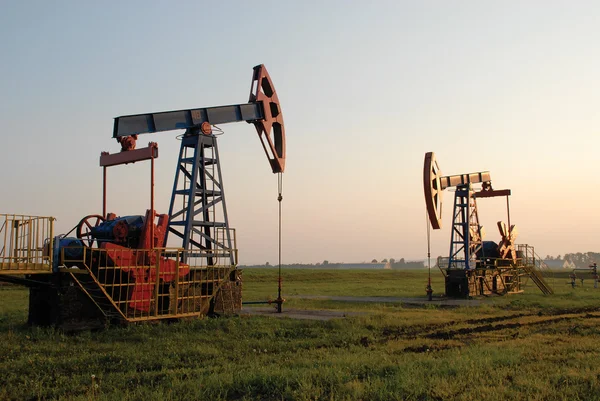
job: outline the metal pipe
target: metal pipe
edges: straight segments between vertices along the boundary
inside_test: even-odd
[[[278,188],[279,196],[278,194],[279,217],[278,221],[279,225],[278,230],[278,246],[279,244],[278,253],[278,287],[277,310],[278,313],[282,313],[282,305],[283,301],[282,296],[282,288],[281,265],[281,254],[282,246],[281,242],[282,236],[282,212],[281,203],[283,198],[282,195],[282,175],[281,171],[278,175]]]
[[[427,250],[428,272],[428,283],[426,287],[426,290],[428,301],[432,301],[432,296],[433,290],[431,284],[431,271],[430,258],[431,254],[430,249],[430,225],[428,219],[428,215],[427,210],[426,210],[427,244]]]
[[[54,270],[54,256],[55,258],[54,251],[54,238],[53,223],[54,219],[50,217],[49,222],[49,240],[50,238],[49,245],[49,263],[52,270]]]
[[[106,199],[107,181],[107,177],[106,175],[107,169],[105,165],[103,168],[103,210],[102,214],[105,219],[107,218],[106,207]]]
[[[159,250],[154,251],[154,249],[151,251],[154,255],[155,259],[156,279],[154,295],[155,308],[154,312],[157,317],[159,313],[159,296],[160,274],[160,259]],[[152,248],[154,248],[153,245]]]
[[[509,201],[509,197],[507,194],[506,198],[507,206],[507,210],[508,226],[509,231],[511,228],[510,211]]]
[[[151,158],[151,183],[150,187],[151,205],[150,204],[151,209],[150,218],[151,218],[150,227],[150,249],[154,249],[155,244],[154,235],[154,222],[155,218],[154,203],[154,166],[155,162],[154,153],[153,151]]]

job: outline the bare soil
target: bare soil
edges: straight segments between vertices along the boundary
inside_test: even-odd
[[[277,318],[288,318],[310,320],[327,320],[336,319],[363,314],[359,312],[351,312],[335,310],[306,310],[287,308],[284,306],[281,313],[277,313],[276,307],[243,307],[239,315],[258,315],[269,316]]]

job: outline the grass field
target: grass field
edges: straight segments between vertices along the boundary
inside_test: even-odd
[[[27,291],[16,287],[0,287],[0,399],[29,400],[47,399],[90,400],[442,400],[450,399],[471,400],[600,400],[600,309],[600,289],[594,289],[591,282],[572,290],[565,277],[554,279],[555,296],[542,296],[535,287],[527,287],[525,294],[490,298],[482,306],[447,309],[428,306],[417,308],[395,303],[355,303],[309,300],[292,297],[299,295],[335,295],[412,297],[425,295],[426,273],[414,271],[287,270],[284,274],[284,296],[290,297],[283,308],[336,309],[363,312],[353,317],[328,321],[311,321],[252,316],[203,319],[167,324],[151,324],[110,328],[104,331],[67,334],[55,330],[26,327]],[[276,299],[276,269],[245,269],[244,274],[244,300]],[[443,292],[442,276],[435,271],[433,286],[437,293]]]

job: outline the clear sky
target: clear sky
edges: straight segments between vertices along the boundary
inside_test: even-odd
[[[260,1],[130,1],[126,2],[30,1],[0,1],[0,159],[1,183],[0,212],[56,216],[57,232],[66,232],[87,214],[101,213],[102,172],[97,162],[101,151],[118,151],[119,145],[111,138],[113,117],[128,114],[242,103],[247,101],[253,65],[266,64],[279,95],[286,125],[287,152],[283,207],[283,262],[354,262],[392,257],[414,259],[426,258],[426,225],[422,181],[422,161],[426,151],[435,151],[444,174],[491,170],[494,188],[512,188],[511,220],[520,230],[518,242],[533,244],[540,255],[599,250],[600,196],[597,173],[600,123],[600,3],[596,1]],[[277,262],[277,185],[252,125],[228,124],[219,142],[231,226],[237,228],[241,263]],[[137,165],[109,170],[109,209],[121,215],[143,214],[148,205],[148,165]],[[178,150],[177,131],[143,136],[138,142],[158,141],[161,155],[157,161],[157,211],[167,213]],[[498,240],[495,222],[505,218],[504,201],[486,199],[480,203],[480,214],[490,240]],[[432,256],[448,254],[452,197],[450,191],[445,197],[444,229],[432,233]]]

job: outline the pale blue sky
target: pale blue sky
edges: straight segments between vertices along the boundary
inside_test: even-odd
[[[520,230],[519,242],[532,243],[542,255],[598,249],[597,231],[600,221],[597,169],[600,117],[600,52],[596,49],[600,33],[600,3],[571,1],[490,2],[486,1],[287,1],[283,2],[199,1],[80,2],[0,1],[0,97],[2,194],[0,212],[57,216],[57,232],[69,231],[84,215],[101,212],[101,170],[97,163],[101,150],[118,151],[118,144],[111,138],[113,118],[118,115],[247,102],[252,66],[266,64],[280,97],[286,125],[288,158],[284,180],[284,262],[357,261],[394,257],[421,258],[426,256],[425,214],[421,178],[424,152],[435,151],[445,174],[491,170],[495,188],[512,188],[511,217]],[[252,125],[227,124],[220,145],[231,226],[237,228],[241,263],[277,262],[277,186]],[[148,205],[147,165],[110,170],[109,209],[123,215],[143,213]],[[157,211],[167,212],[178,149],[177,132],[142,136],[139,142],[158,141],[161,152],[157,164]],[[479,205],[489,239],[498,240],[494,222],[505,218],[503,201],[487,200]],[[451,193],[446,194],[444,229],[433,233],[432,254],[448,254]]]

